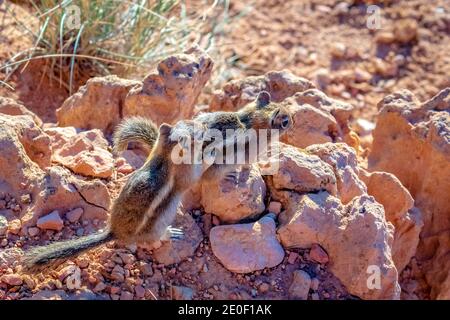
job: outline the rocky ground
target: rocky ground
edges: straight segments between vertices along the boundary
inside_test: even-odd
[[[447,53],[450,44],[448,15],[450,8],[448,1],[442,0],[423,1],[419,0],[400,1],[396,0],[378,1],[347,1],[325,0],[318,1],[272,0],[266,1],[256,0],[252,11],[232,27],[239,32],[234,32],[223,41],[223,53],[232,56],[236,67],[229,72],[235,77],[259,75],[271,70],[281,70],[286,69],[297,75],[314,81],[327,95],[352,103],[355,107],[354,116],[375,120],[378,110],[375,105],[387,94],[400,89],[408,89],[415,93],[419,99],[424,100],[436,94],[442,89],[449,86],[450,57]],[[368,6],[375,3],[380,9],[380,24],[371,28],[374,16]],[[237,11],[244,10],[249,6],[247,1],[232,2],[232,8]]]
[[[437,1],[385,1],[383,29],[372,31],[365,27],[364,5],[350,5],[333,1],[312,1],[301,7],[296,1],[256,2],[254,10],[236,26],[241,31],[224,40],[223,53],[237,56],[235,70],[237,79],[224,84],[213,92],[205,90],[214,70],[213,59],[197,48],[163,60],[142,81],[121,79],[115,76],[91,78],[72,97],[63,92],[49,99],[35,90],[36,83],[25,79],[27,73],[16,75],[17,92],[1,91],[0,110],[0,299],[414,299],[450,299],[450,207],[447,199],[450,189],[450,89],[448,54],[450,19],[448,2]],[[234,180],[202,181],[186,194],[175,224],[185,230],[186,237],[181,240],[155,244],[138,244],[127,247],[113,242],[35,274],[24,273],[19,259],[23,251],[32,246],[90,234],[105,226],[109,208],[129,174],[142,165],[147,151],[135,146],[119,155],[111,153],[111,133],[122,118],[132,115],[148,116],[158,123],[190,118],[206,105],[210,111],[238,109],[254,99],[260,90],[269,90],[273,99],[285,105],[292,113],[294,124],[280,141],[280,170],[272,176],[263,176],[264,162],[238,171]],[[234,1],[231,10],[239,10],[245,4]],[[2,29],[2,38],[12,34]]]

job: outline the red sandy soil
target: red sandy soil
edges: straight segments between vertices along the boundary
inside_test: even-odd
[[[271,70],[287,69],[295,74],[313,80],[315,72],[323,67],[336,79],[324,90],[327,94],[352,103],[357,107],[356,116],[373,119],[378,101],[387,94],[398,89],[409,89],[422,100],[434,95],[442,89],[450,85],[450,22],[447,15],[450,10],[450,2],[443,0],[375,1],[371,3],[389,3],[380,6],[383,19],[380,30],[371,30],[366,26],[369,16],[364,5],[351,4],[355,1],[336,1],[330,0],[314,1],[278,0],[260,1],[256,0],[252,11],[232,27],[234,31],[224,41],[224,51],[230,56],[235,56],[237,68],[241,74],[238,78],[247,75],[258,75]],[[404,28],[402,19],[411,19],[417,22],[417,38],[406,43],[380,44],[376,39],[384,32],[388,32],[394,28]],[[405,61],[393,75],[378,71],[374,61],[378,58],[389,61],[401,54]],[[348,57],[341,59],[333,57],[333,50],[342,44],[346,48]],[[351,75],[357,69],[370,73],[370,79],[362,81]],[[246,1],[233,1],[233,10],[238,11],[246,7]],[[352,5],[345,9],[345,3]],[[372,1],[359,1],[367,3]]]
[[[231,9],[233,13],[251,9],[244,17],[233,21],[228,34],[219,41],[218,54],[233,57],[234,65],[223,75],[224,79],[239,78],[250,75],[259,75],[271,70],[287,69],[297,75],[314,80],[317,70],[331,74],[331,83],[322,89],[329,95],[352,103],[358,107],[355,116],[374,120],[378,101],[392,91],[405,88],[412,91],[422,100],[432,96],[450,84],[450,56],[447,51],[450,46],[450,23],[446,14],[450,11],[450,2],[443,0],[378,1],[383,19],[379,30],[371,30],[366,26],[370,16],[364,4],[375,1],[341,1],[257,0],[252,2],[242,1],[231,1]],[[15,88],[15,92],[0,86],[0,94],[17,98],[46,121],[55,121],[54,111],[68,95],[67,90],[54,81],[42,76],[47,63],[40,61],[30,64],[23,72],[17,72],[9,82]],[[0,9],[0,38],[3,44],[0,48],[0,63],[32,44],[23,36],[15,20],[4,14],[4,9]],[[381,34],[397,28],[401,30],[405,19],[411,19],[417,22],[416,36],[411,42],[384,44],[377,41]],[[345,58],[336,58],[336,48],[346,48]],[[20,7],[14,7],[18,18],[28,15],[26,11]],[[354,72],[363,74],[355,79]],[[365,79],[364,71],[369,73],[369,78]]]

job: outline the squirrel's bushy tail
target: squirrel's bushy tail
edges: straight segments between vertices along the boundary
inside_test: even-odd
[[[124,119],[118,126],[114,133],[113,140],[114,146],[113,151],[116,153],[125,149],[129,142],[134,142],[138,141],[147,145],[151,148],[153,147],[157,139],[158,135],[158,129],[154,123],[149,119],[143,117],[135,116],[128,118]]]
[[[55,259],[67,258],[75,255],[83,251],[100,245],[114,239],[113,234],[108,230],[93,234],[77,239],[52,243],[48,245],[35,247],[25,252],[22,261],[24,267],[29,270],[33,270],[34,268],[45,264]]]

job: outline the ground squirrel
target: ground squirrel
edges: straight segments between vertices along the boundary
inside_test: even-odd
[[[254,102],[236,112],[224,112],[204,113],[189,121],[180,121],[173,127],[167,124],[162,124],[159,129],[149,120],[139,117],[133,117],[125,120],[118,127],[114,135],[114,151],[125,149],[129,141],[140,141],[151,147],[151,151],[147,160],[143,166],[131,174],[111,208],[111,214],[106,230],[78,239],[53,243],[49,245],[33,248],[25,253],[23,260],[24,267],[32,271],[34,266],[44,264],[54,259],[69,257],[90,248],[95,247],[111,240],[119,240],[124,243],[129,243],[145,241],[151,242],[181,235],[182,231],[171,227],[183,193],[202,178],[202,174],[208,176],[226,173],[233,175],[232,169],[237,165],[227,166],[212,164],[216,149],[211,149],[208,160],[191,163],[174,164],[172,157],[175,147],[179,147],[180,152],[192,152],[196,149],[194,143],[200,142],[200,151],[206,150],[204,137],[194,137],[200,132],[202,136],[210,129],[217,129],[225,135],[227,129],[239,130],[258,129],[277,129],[284,131],[290,126],[292,119],[287,110],[270,101],[270,94],[262,91]],[[235,147],[235,140],[231,142]],[[203,151],[200,156],[205,156]]]
[[[193,152],[195,143],[203,143],[203,135],[206,130],[206,126],[191,121],[179,121],[174,127],[164,123],[160,126],[158,136],[154,143],[154,147],[144,165],[129,176],[129,178],[112,206],[107,228],[103,231],[77,239],[54,243],[44,246],[35,247],[25,252],[22,262],[26,269],[31,270],[54,259],[67,258],[90,248],[98,246],[111,240],[118,240],[125,244],[143,241],[151,242],[176,236],[180,234],[180,230],[169,227],[174,219],[183,193],[198,181],[213,161],[214,153],[205,155],[211,159],[205,159],[197,164],[175,164],[173,160],[173,152]],[[199,157],[198,153],[192,156]],[[205,157],[204,152],[200,156]]]

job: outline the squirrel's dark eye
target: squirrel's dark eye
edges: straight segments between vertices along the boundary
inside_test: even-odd
[[[281,127],[282,129],[286,129],[289,125],[290,121],[288,116],[286,115],[284,115],[281,120]]]

